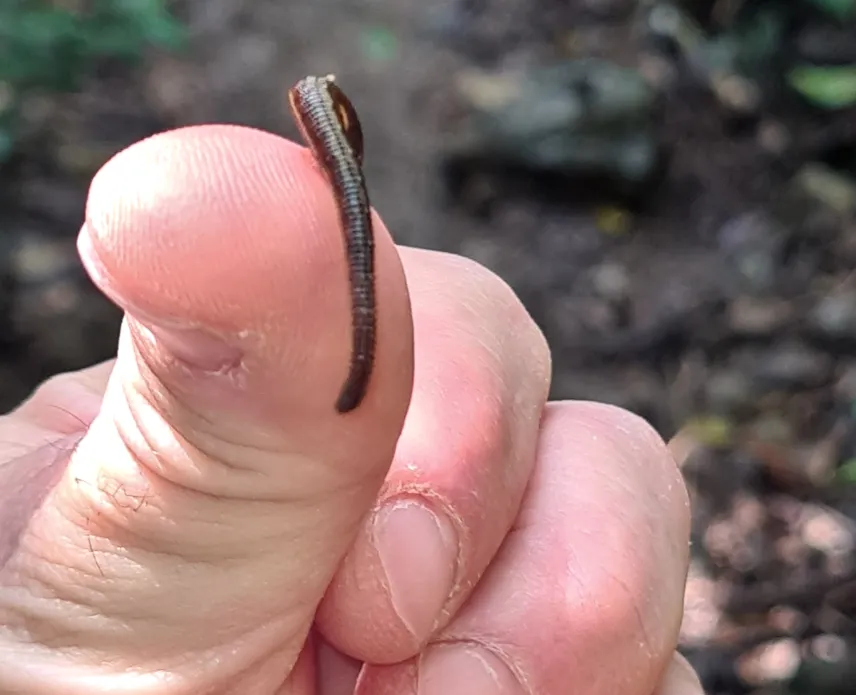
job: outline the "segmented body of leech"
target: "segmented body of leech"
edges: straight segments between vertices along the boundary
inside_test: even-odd
[[[374,265],[374,239],[370,204],[362,169],[363,141],[361,126],[353,105],[333,80],[332,76],[318,77],[309,76],[299,81],[289,92],[289,100],[293,115],[304,138],[329,182],[338,208],[341,227],[344,239],[350,286],[352,339],[349,371],[336,403],[336,409],[342,414],[358,407],[366,395],[374,365],[376,342],[376,305]]]

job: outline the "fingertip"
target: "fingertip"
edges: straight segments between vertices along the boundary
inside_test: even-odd
[[[529,547],[544,546],[537,553],[526,547],[523,533],[516,551],[532,565],[525,570],[536,577],[565,576],[569,581],[562,591],[566,612],[547,611],[543,617],[545,635],[552,624],[554,642],[573,635],[573,651],[582,662],[594,664],[599,655],[609,655],[629,668],[646,671],[647,693],[654,689],[657,677],[670,660],[680,627],[689,551],[689,530],[686,522],[685,487],[662,439],[642,418],[617,407],[594,403],[569,401],[549,404],[542,423],[538,462],[518,524],[530,538]],[[549,641],[534,642],[533,654],[549,648]],[[505,596],[513,594],[514,587],[505,587]],[[498,596],[493,599],[500,606],[504,597]]]
[[[167,312],[199,312],[201,320],[225,319],[222,305],[248,299],[242,310],[268,310],[256,300],[269,297],[271,277],[263,271],[274,264],[285,274],[299,273],[306,266],[318,272],[320,261],[329,265],[341,255],[341,243],[332,232],[336,227],[335,210],[324,187],[298,145],[269,133],[239,126],[213,125],[178,129],[159,134],[135,144],[114,156],[94,177],[87,201],[86,218],[81,249],[97,253],[105,274],[113,276],[128,296]]]
[[[691,520],[689,494],[674,456],[663,438],[647,420],[632,411],[610,404],[584,401],[563,401],[547,404],[547,420],[562,421],[567,418],[586,428],[590,432],[592,448],[598,451],[598,459],[610,458],[610,463],[604,469],[619,472],[627,481],[634,481],[643,498],[660,505],[664,514],[668,510],[669,528],[678,538],[689,537]],[[560,427],[551,427],[551,438],[545,440],[545,446],[554,449],[565,449],[568,431]]]
[[[664,675],[663,679],[655,695],[705,695],[703,687],[697,674],[684,656],[676,652]]]

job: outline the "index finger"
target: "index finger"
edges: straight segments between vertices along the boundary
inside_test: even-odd
[[[416,358],[413,395],[395,457],[373,513],[362,528],[318,611],[318,623],[326,638],[346,654],[374,663],[393,663],[414,654],[464,605],[513,523],[534,464],[540,418],[549,392],[551,359],[545,337],[509,286],[481,265],[458,256],[410,249],[400,250],[411,295]]]

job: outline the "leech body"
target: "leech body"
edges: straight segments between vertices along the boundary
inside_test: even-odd
[[[361,126],[353,106],[331,76],[321,77],[310,76],[299,81],[288,93],[292,114],[306,142],[330,184],[339,212],[340,222],[345,242],[351,297],[352,345],[349,372],[336,403],[337,412],[346,413],[358,407],[365,396],[373,369],[376,337],[376,307],[374,265],[374,242],[370,204],[362,171],[363,145]]]

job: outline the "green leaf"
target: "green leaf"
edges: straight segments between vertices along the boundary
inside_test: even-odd
[[[817,7],[821,10],[843,21],[856,16],[856,0],[809,0],[809,2]]]
[[[363,31],[362,40],[365,54],[374,62],[386,62],[394,58],[398,51],[398,41],[396,36],[390,31],[383,27],[375,26]]]
[[[707,447],[727,447],[732,443],[734,435],[734,424],[724,417],[713,415],[700,415],[689,419],[684,426],[695,438]]]
[[[805,65],[792,69],[787,76],[787,80],[790,86],[810,102],[824,109],[836,109],[848,107],[856,104],[856,66],[813,66]]]
[[[856,484],[856,459],[849,459],[842,464],[838,469],[835,477],[838,482],[846,484]]]
[[[157,45],[170,49],[181,47],[186,40],[185,28],[173,18],[168,9],[169,0],[89,0],[76,10],[66,8],[64,3],[41,0],[0,0],[0,84],[11,96],[11,102],[0,109],[0,162],[15,148],[19,130],[18,121],[9,115],[17,112],[19,102],[29,94],[42,91],[64,92],[76,88],[94,68],[99,59],[110,58],[132,62],[141,58],[146,46]]]
[[[0,126],[0,163],[4,162],[11,154],[14,148],[14,141],[12,133],[8,130]]]

